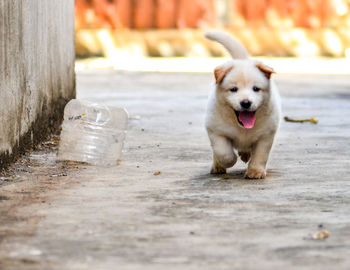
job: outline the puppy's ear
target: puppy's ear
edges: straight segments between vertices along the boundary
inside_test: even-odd
[[[256,66],[260,71],[264,73],[264,74],[267,79],[271,79],[270,78],[273,72],[274,73],[276,72],[270,67],[264,64],[260,63],[259,62]]]
[[[232,71],[233,66],[220,66],[216,68],[215,67],[214,73],[217,85],[218,84],[220,84],[226,75],[231,69]]]

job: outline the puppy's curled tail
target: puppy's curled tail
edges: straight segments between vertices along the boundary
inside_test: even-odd
[[[249,57],[249,54],[245,48],[234,38],[230,35],[225,32],[216,30],[211,30],[207,32],[206,31],[205,36],[206,38],[211,40],[216,41],[225,47],[233,58],[236,59],[245,59]]]

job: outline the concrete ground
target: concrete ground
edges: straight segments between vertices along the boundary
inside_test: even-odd
[[[242,269],[350,269],[350,164],[349,160],[350,146],[350,77],[337,75],[327,76],[277,75],[276,80],[282,93],[284,116],[299,118],[316,117],[319,124],[283,122],[270,161],[267,180],[243,180],[245,165],[240,161],[227,175],[215,176],[208,174],[211,163],[211,151],[203,125],[207,96],[213,84],[212,74],[150,73],[126,73],[109,70],[78,71],[77,77],[78,97],[128,108],[131,117],[123,161],[119,167],[103,168],[56,161],[57,138],[42,144],[39,149],[13,165],[0,179],[0,269]],[[329,238],[314,240],[311,236],[322,229],[329,232]]]

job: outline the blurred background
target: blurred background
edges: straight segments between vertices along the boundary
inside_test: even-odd
[[[203,33],[210,28],[221,28],[231,33],[240,40],[253,56],[290,57],[350,57],[350,0],[190,0],[75,0],[76,34],[76,53],[78,58],[98,56],[109,57],[212,57],[225,56],[226,52],[218,45],[203,38]]]

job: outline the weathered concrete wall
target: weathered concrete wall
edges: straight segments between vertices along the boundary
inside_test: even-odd
[[[45,0],[0,0],[0,168],[5,166],[19,154],[37,143],[51,132],[57,130],[61,121],[64,106],[70,99],[75,97],[74,54],[74,0],[49,1]]]

